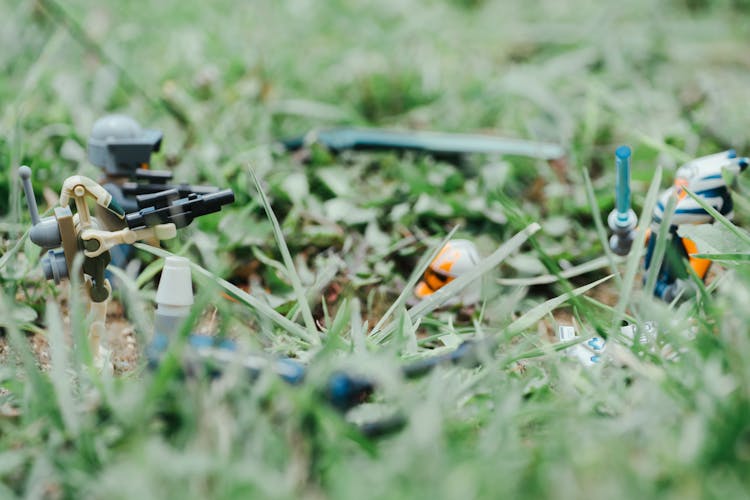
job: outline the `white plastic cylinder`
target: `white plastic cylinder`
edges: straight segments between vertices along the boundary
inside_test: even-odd
[[[183,257],[171,256],[166,258],[156,296],[157,309],[155,319],[156,334],[171,335],[178,328],[189,314],[194,301],[189,260]]]

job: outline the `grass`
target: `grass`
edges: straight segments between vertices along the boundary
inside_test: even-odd
[[[735,203],[737,218],[689,233],[702,251],[727,265],[696,297],[672,306],[655,301],[640,287],[638,252],[619,262],[607,252],[602,218],[613,206],[613,152],[621,142],[633,146],[634,205],[643,222],[654,199],[645,195],[660,165],[664,187],[682,160],[730,147],[746,153],[749,140],[743,110],[748,88],[748,5],[740,0],[589,2],[570,0],[523,2],[416,0],[365,2],[258,1],[246,6],[225,0],[141,3],[36,0],[0,4],[0,161],[0,326],[4,330],[0,369],[0,498],[415,498],[747,498],[750,463],[750,311],[741,305],[750,302],[746,203]],[[232,369],[222,380],[181,379],[175,357],[151,373],[139,362],[124,375],[112,377],[92,369],[86,350],[70,348],[70,329],[78,339],[87,319],[74,293],[41,281],[37,249],[23,236],[28,222],[15,166],[32,165],[39,199],[56,192],[68,174],[99,175],[85,159],[85,141],[94,119],[108,111],[123,111],[166,135],[156,166],[173,168],[176,179],[233,187],[238,201],[220,214],[202,218],[165,249],[192,258],[196,291],[196,328],[232,337],[254,350],[297,358],[309,366],[308,383],[293,388],[267,374],[251,384]],[[462,166],[388,153],[333,156],[315,147],[307,164],[279,151],[273,140],[337,123],[493,133],[562,143],[571,151],[566,169],[522,158],[471,158]],[[448,234],[474,240],[493,271],[484,280],[478,308],[435,310],[436,303],[413,305],[410,289],[426,258]],[[615,338],[622,317],[640,324],[652,320],[660,336],[651,344],[611,348],[608,362],[587,371],[560,353],[549,337],[556,323],[577,323],[579,335]],[[162,250],[139,248],[146,270],[139,278],[123,273],[116,299],[129,311],[141,349],[150,334],[150,313]],[[397,368],[403,361],[448,352],[464,339],[477,337],[501,341],[480,368],[442,367],[421,380],[403,381]],[[343,369],[376,378],[380,386],[372,400],[343,417],[322,400],[319,389],[330,374]],[[400,414],[408,420],[405,429],[384,439],[367,439],[354,426]],[[565,279],[563,269],[602,258],[611,266]],[[740,176],[734,197],[742,199],[750,181]],[[541,226],[527,243],[521,233],[531,223]],[[680,355],[674,362],[662,355],[665,343]],[[544,285],[525,286],[545,274]]]

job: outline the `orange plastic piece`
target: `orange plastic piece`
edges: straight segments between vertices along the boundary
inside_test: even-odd
[[[678,200],[682,200],[687,196],[687,192],[683,188],[687,187],[689,183],[687,179],[681,178],[677,178],[674,182],[675,191],[677,196]]]
[[[682,241],[688,255],[690,265],[693,269],[698,277],[702,279],[704,278],[711,264],[710,259],[705,259],[693,257],[692,255],[698,253],[697,245],[693,241],[683,237]]]

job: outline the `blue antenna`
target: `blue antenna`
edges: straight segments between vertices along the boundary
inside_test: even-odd
[[[609,227],[614,233],[610,239],[610,248],[616,255],[628,255],[633,242],[634,232],[637,222],[637,216],[630,206],[631,193],[630,188],[630,174],[631,150],[629,146],[624,145],[617,148],[615,153],[616,175],[615,193],[616,197],[615,209],[609,214],[608,221]]]

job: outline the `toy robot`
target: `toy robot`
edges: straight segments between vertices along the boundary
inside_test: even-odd
[[[415,295],[421,299],[432,294],[461,275],[469,271],[477,265],[481,259],[475,245],[470,240],[456,239],[448,242],[440,251],[430,264],[424,273],[423,280],[419,282],[415,290]],[[475,303],[479,300],[480,287],[469,287],[458,299],[462,304],[467,305]]]
[[[708,224],[714,221],[713,217],[691,197],[687,193],[683,188],[687,188],[710,206],[729,219],[733,218],[733,204],[730,191],[722,175],[725,169],[738,173],[744,171],[748,164],[748,158],[738,158],[734,150],[730,150],[695,159],[685,164],[677,170],[674,184],[661,195],[654,211],[645,261],[645,270],[649,269],[656,244],[656,234],[663,218],[666,205],[671,196],[676,196],[678,200],[674,214],[670,221],[670,230],[671,241],[667,249],[654,292],[656,296],[671,302],[682,290],[685,286],[688,275],[685,259],[699,279],[704,279],[712,261],[693,257],[697,250],[695,243],[687,238],[681,238],[677,233],[678,226],[685,224]]]
[[[105,269],[111,258],[109,251],[116,245],[131,244],[137,241],[170,239],[176,235],[176,229],[186,226],[199,216],[219,211],[223,205],[234,202],[234,194],[230,189],[207,195],[192,194],[185,198],[177,199],[178,193],[174,190],[138,197],[138,211],[127,214],[111,194],[95,181],[83,176],[71,176],[64,181],[60,197],[60,206],[55,208],[53,216],[40,219],[31,182],[31,168],[24,166],[19,169],[33,225],[30,231],[30,240],[46,251],[40,262],[46,279],[54,279],[56,284],[72,275],[79,265],[82,282],[90,302],[90,312],[93,317],[88,334],[91,351],[98,366],[102,367],[107,351],[101,347],[100,340],[104,332],[107,307],[111,291],[111,285],[105,275]],[[115,225],[121,229],[112,229],[103,225],[91,215],[86,198],[92,198],[101,211],[107,211],[112,219],[120,221]],[[71,200],[75,203],[76,215],[68,205]]]

